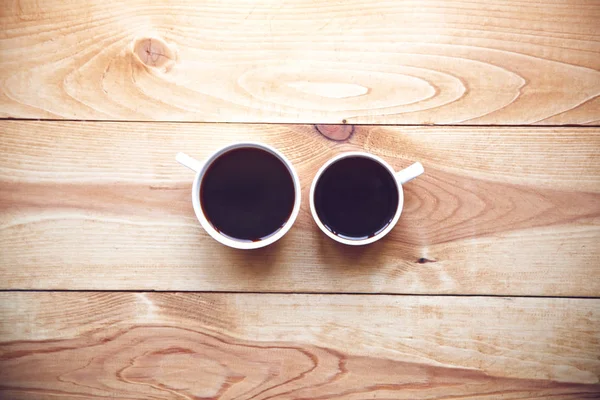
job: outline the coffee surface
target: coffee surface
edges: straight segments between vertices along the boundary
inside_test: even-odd
[[[259,241],[272,235],[282,228],[289,218],[293,210],[295,195],[293,179],[287,167],[278,157],[264,150],[255,148],[242,148],[229,151],[221,155],[210,164],[202,180],[199,193],[202,208],[207,219],[218,232],[233,239],[247,241]]]
[[[398,188],[392,174],[381,164],[371,159],[363,157],[346,157],[329,166],[319,179],[315,187],[314,202],[318,217],[328,230],[341,237],[353,240],[360,240],[375,236],[390,224],[397,210],[399,201]]]

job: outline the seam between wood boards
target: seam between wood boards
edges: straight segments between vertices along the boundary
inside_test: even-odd
[[[196,291],[174,290],[138,290],[134,289],[128,290],[93,289],[89,290],[75,289],[76,290],[66,289],[0,289],[0,293],[8,293],[12,292],[19,293],[100,293],[145,293],[200,294],[245,294],[252,295],[256,294],[273,295],[291,295],[296,294],[300,295],[351,296],[387,296],[410,297],[478,297],[501,298],[530,298],[553,299],[575,299],[600,300],[600,296],[555,296],[533,295],[502,295],[498,294],[494,295],[480,294],[465,294],[405,293],[385,293],[353,292],[322,292],[300,291]]]
[[[50,119],[28,118],[0,118],[0,121],[33,122],[70,122],[113,123],[140,123],[163,124],[221,124],[244,125],[312,125],[316,124],[325,125],[341,125],[364,126],[386,126],[409,127],[439,127],[480,128],[500,128],[504,127],[513,128],[599,128],[600,124],[585,125],[579,124],[474,124],[412,124],[378,123],[338,123],[314,121],[294,122],[277,122],[237,121],[192,121],[170,120],[128,120],[106,119]]]

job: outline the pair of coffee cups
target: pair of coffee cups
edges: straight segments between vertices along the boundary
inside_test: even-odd
[[[176,160],[196,173],[192,188],[192,203],[197,219],[209,235],[222,244],[236,249],[255,249],[270,245],[285,235],[293,225],[299,213],[301,200],[300,180],[292,164],[281,152],[269,145],[253,142],[245,142],[228,145],[216,151],[203,162],[182,153],[177,153]],[[395,226],[401,214],[404,202],[402,185],[423,173],[423,166],[418,162],[398,172],[380,157],[364,152],[344,152],[328,160],[315,175],[310,191],[310,210],[317,225],[329,238],[346,245],[366,245],[381,239]]]

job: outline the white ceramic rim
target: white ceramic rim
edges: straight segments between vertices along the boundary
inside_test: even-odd
[[[299,213],[301,200],[301,190],[299,178],[292,164],[284,155],[274,148],[266,144],[255,142],[241,142],[222,147],[216,151],[207,159],[203,163],[202,167],[196,174],[192,187],[192,201],[194,210],[197,218],[202,226],[210,236],[219,242],[227,246],[238,249],[255,249],[267,246],[275,242],[285,235],[290,229],[294,223]],[[263,240],[254,242],[237,240],[223,235],[217,231],[207,219],[201,207],[199,191],[201,186],[202,180],[208,168],[216,158],[227,152],[238,148],[256,148],[264,150],[274,155],[285,164],[293,180],[295,195],[294,205],[290,216],[284,226],[274,234]]]
[[[402,212],[404,199],[402,185],[398,179],[396,171],[386,162],[379,157],[365,152],[344,152],[328,160],[319,170],[313,180],[310,191],[310,208],[313,218],[318,226],[327,236],[336,241],[347,245],[356,246],[364,245],[372,243],[382,238],[390,232],[397,223]],[[391,222],[386,228],[376,235],[367,239],[357,240],[353,240],[340,237],[336,235],[326,228],[319,218],[314,203],[314,194],[316,186],[324,171],[337,161],[350,157],[361,157],[370,159],[376,161],[386,169],[393,176],[398,192],[398,206],[395,214]]]

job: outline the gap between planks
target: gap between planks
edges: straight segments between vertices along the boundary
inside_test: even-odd
[[[216,124],[239,125],[296,125],[300,126],[305,125],[337,125],[370,126],[405,127],[446,127],[483,129],[492,127],[493,128],[580,128],[595,129],[600,127],[600,120],[598,124],[563,124],[547,125],[525,124],[489,124],[485,125],[469,124],[421,124],[375,123],[338,123],[315,121],[291,122],[271,122],[249,121],[195,121],[173,120],[159,120],[155,121],[143,120],[123,120],[111,119],[107,120],[99,119],[67,119],[55,118],[51,119],[45,118],[24,118],[0,117],[0,121],[31,122],[53,122],[66,123],[73,122],[106,123],[134,123],[157,124],[182,124],[205,125]]]
[[[125,290],[121,289],[117,290],[103,289],[90,290],[70,289],[0,289],[0,293],[9,293],[14,292],[23,293],[45,293],[49,292],[54,293],[138,293],[142,294],[147,293],[184,294],[221,294],[225,295],[229,294],[252,295],[260,294],[267,295],[312,295],[325,296],[329,295],[334,296],[384,296],[407,297],[438,297],[459,298],[463,297],[482,298],[523,298],[556,299],[568,299],[599,300],[600,296],[555,296],[533,295],[505,295],[483,294],[444,294],[434,293],[430,294],[416,293],[395,293],[389,292],[376,293],[354,292],[332,292],[288,291],[197,291],[175,290]]]

